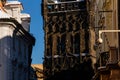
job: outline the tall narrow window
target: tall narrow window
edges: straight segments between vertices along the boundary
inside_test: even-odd
[[[74,41],[75,45],[75,54],[79,54],[80,52],[80,36],[81,35],[77,34],[75,36],[75,43]]]
[[[47,54],[45,54],[49,56],[52,55],[52,39],[51,34],[48,38],[47,50]]]
[[[64,55],[65,53],[65,47],[66,41],[65,43],[66,39],[66,35],[62,35],[61,40],[61,54]]]

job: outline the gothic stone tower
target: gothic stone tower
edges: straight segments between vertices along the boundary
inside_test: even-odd
[[[83,64],[83,61],[87,61],[86,60],[89,55],[90,49],[89,51],[90,43],[89,32],[90,34],[89,27],[89,15],[87,6],[90,4],[86,1],[88,0],[76,1],[77,0],[70,1],[60,0],[62,1],[48,0],[43,0],[42,5],[44,24],[45,38],[45,46],[44,61],[43,66],[44,64],[44,78],[45,80],[50,79],[48,80],[53,80],[54,75],[56,76],[56,80],[62,79],[63,76],[64,78],[66,80],[74,80],[70,77],[76,76],[74,71],[72,74],[72,70],[75,71],[79,71],[83,68],[80,68],[80,65]],[[62,77],[60,77],[58,79],[58,75],[60,76],[61,74],[61,72],[63,72]],[[71,73],[69,72],[67,73],[66,71],[71,71]],[[86,78],[82,80],[88,80]],[[77,80],[78,78],[76,77],[76,79]],[[80,75],[79,73],[78,77]],[[82,75],[81,77],[83,77]],[[84,75],[84,72],[83,73]]]

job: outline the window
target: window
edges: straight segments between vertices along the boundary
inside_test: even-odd
[[[75,54],[79,54],[80,52],[80,37],[79,33],[75,35],[75,43],[74,41],[75,47]]]

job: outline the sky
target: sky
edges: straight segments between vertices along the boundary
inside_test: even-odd
[[[32,36],[34,36],[36,40],[35,45],[33,48],[32,55],[32,64],[42,64],[43,62],[44,48],[44,37],[43,22],[41,12],[41,0],[17,0],[21,2],[24,8],[24,11],[23,9],[22,13],[26,13],[30,14],[31,18],[30,29],[30,33],[34,35]]]

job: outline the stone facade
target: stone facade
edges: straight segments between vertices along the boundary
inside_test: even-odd
[[[119,75],[120,68],[118,64],[120,59],[119,54],[120,56],[119,51],[119,33],[117,31],[115,32],[113,31],[112,30],[119,30],[119,9],[118,11],[119,0],[94,0],[94,10],[91,10],[94,12],[95,26],[95,37],[97,46],[96,50],[97,60],[98,65],[99,63],[99,68],[97,64],[97,72],[95,73],[95,77],[97,74],[97,78],[93,77],[93,80],[99,80],[97,79],[104,80],[118,80],[120,79],[118,75]],[[99,31],[103,31],[102,35],[101,33],[101,37],[103,41],[103,43],[101,44],[97,43],[98,41],[99,36],[100,38],[99,34]],[[111,30],[111,31],[107,32],[109,30]]]
[[[73,0],[68,0],[70,1],[63,0],[59,0],[57,4],[56,2],[51,2],[52,0],[50,2],[47,0],[43,0],[43,16],[44,22],[45,40],[45,48],[43,68],[44,72],[44,79],[46,80],[50,79],[51,80],[67,80],[80,79],[78,74],[72,73],[72,71],[80,72],[82,80],[90,80],[92,74],[93,76],[91,64],[91,60],[90,58],[92,58],[93,66],[94,66],[95,62],[95,60],[90,56],[94,56],[95,58],[95,52],[93,49],[93,45],[95,42],[93,39],[95,35],[94,34],[94,33],[90,27],[89,24],[89,10],[87,6],[89,6],[89,2],[86,0],[77,0],[79,1]],[[88,70],[91,69],[91,72],[87,74],[91,74],[90,76],[86,77],[83,77],[85,72],[85,68],[82,70],[80,69],[85,65],[90,65],[86,67],[89,67]],[[83,63],[85,62],[87,63],[86,64]],[[88,64],[87,61],[88,61],[89,61]],[[83,66],[81,66],[82,64]],[[82,73],[83,71],[83,75]]]

